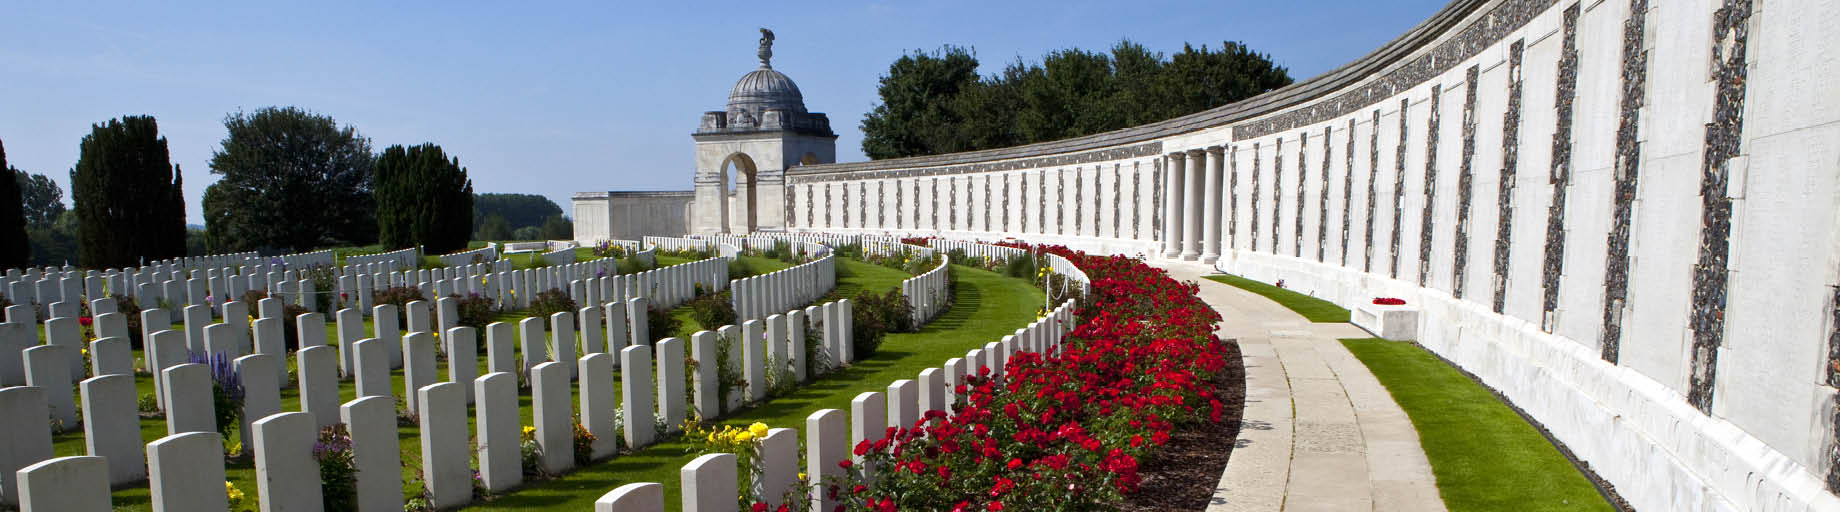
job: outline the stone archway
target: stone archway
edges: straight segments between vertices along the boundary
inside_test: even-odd
[[[759,182],[758,169],[754,159],[745,153],[735,152],[724,158],[719,165],[719,178],[723,191],[723,223],[729,232],[746,233],[756,231],[759,225]]]

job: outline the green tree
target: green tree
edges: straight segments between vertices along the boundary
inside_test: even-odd
[[[71,173],[72,193],[78,228],[77,241],[79,263],[91,269],[133,266],[148,261],[185,255],[185,212],[180,168],[171,164],[167,140],[159,136],[157,122],[152,116],[125,116],[102,124],[92,125],[92,133],[82,139],[79,160]]]
[[[955,150],[963,145],[963,136],[953,129],[961,120],[949,103],[961,90],[978,82],[978,60],[970,48],[946,46],[934,52],[917,50],[898,59],[891,65],[889,73],[881,78],[879,89],[881,103],[865,116],[860,126],[864,134],[862,148],[868,157],[878,159]]]
[[[26,230],[27,221],[24,211],[24,204],[19,181],[0,179],[0,268],[10,269],[28,266],[31,253],[29,237]],[[0,168],[15,171],[7,165],[3,144],[0,144]]]
[[[41,266],[60,266],[75,263],[78,258],[78,246],[77,242],[79,227],[78,217],[73,210],[64,210],[52,224],[44,226],[31,226],[27,228],[31,243],[33,265]]]
[[[572,221],[567,218],[560,215],[556,215],[550,217],[545,220],[542,226],[542,239],[549,240],[571,240],[574,238]]]
[[[994,75],[980,77],[972,50],[948,46],[934,52],[915,51],[896,59],[878,86],[881,103],[864,116],[862,148],[867,156],[878,159],[996,148],[1090,135],[1177,117],[1232,103],[1292,83],[1285,69],[1239,43],[1224,43],[1219,51],[1185,45],[1182,52],[1168,58],[1126,39],[1106,53],[1071,49],[1048,52],[1039,63],[1013,62]]]
[[[491,241],[499,241],[511,239],[513,235],[513,229],[510,224],[504,217],[497,214],[489,214],[484,219],[474,236],[474,240]]]
[[[377,225],[372,187],[373,163],[370,141],[348,125],[341,128],[332,117],[290,106],[262,108],[251,113],[238,112],[225,117],[227,133],[211,160],[211,172],[222,178],[206,190],[204,201],[208,246],[214,251],[270,249],[301,251],[327,245],[368,245],[377,239]]]
[[[465,169],[459,165],[457,158],[449,158],[438,145],[430,143],[406,148],[393,144],[376,158],[374,178],[377,226],[380,242],[391,250],[421,245],[426,253],[441,254],[465,248],[472,233],[473,189]]]
[[[23,200],[23,211],[26,223],[33,226],[43,226],[51,224],[65,211],[66,207],[62,201],[63,191],[56,182],[42,174],[29,174],[16,168],[9,168],[14,175]]]
[[[509,230],[530,226],[540,227],[548,217],[563,214],[562,210],[555,202],[544,196],[535,194],[489,193],[475,194],[473,205],[473,221],[475,229],[483,227],[485,220],[492,215],[499,215],[509,224]]]

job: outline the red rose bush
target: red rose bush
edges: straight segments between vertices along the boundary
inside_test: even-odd
[[[997,375],[985,370],[955,387],[958,399],[953,412],[927,411],[917,423],[888,428],[881,440],[866,440],[853,448],[864,464],[845,463],[849,478],[822,483],[841,503],[838,510],[1112,510],[1140,484],[1139,460],[1156,454],[1178,425],[1221,418],[1223,405],[1213,392],[1212,379],[1226,368],[1225,345],[1211,334],[1221,317],[1198,298],[1195,285],[1180,283],[1138,260],[1115,256],[1091,256],[1059,246],[1028,247],[1006,242],[1010,246],[1058,254],[1069,259],[1092,278],[1092,291],[1058,354],[1017,353]]]

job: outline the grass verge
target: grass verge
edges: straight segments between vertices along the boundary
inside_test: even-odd
[[[1350,312],[1328,301],[1265,283],[1233,275],[1207,275],[1206,279],[1234,286],[1266,297],[1296,312],[1312,322],[1323,323],[1345,323],[1349,321]]]
[[[1546,437],[1488,390],[1431,353],[1413,344],[1371,338],[1340,340],[1377,377],[1412,420],[1437,480],[1437,487],[1448,509],[1454,512],[1506,510],[1539,511],[1614,510],[1593,485]]]

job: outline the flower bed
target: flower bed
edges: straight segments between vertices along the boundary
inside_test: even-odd
[[[916,424],[889,429],[883,439],[860,443],[855,449],[869,464],[846,465],[851,475],[845,481],[825,482],[851,509],[895,510],[1102,510],[1115,508],[1140,484],[1139,459],[1155,455],[1178,425],[1205,420],[1219,421],[1224,407],[1208,382],[1226,367],[1226,346],[1211,334],[1220,317],[1198,298],[1196,286],[1182,284],[1137,260],[1114,256],[1091,256],[1059,246],[1033,248],[1066,257],[1093,278],[1092,294],[1060,354],[1017,353],[998,377],[983,372],[957,387],[961,399],[952,415],[931,410]],[[868,479],[863,466],[880,468]]]

